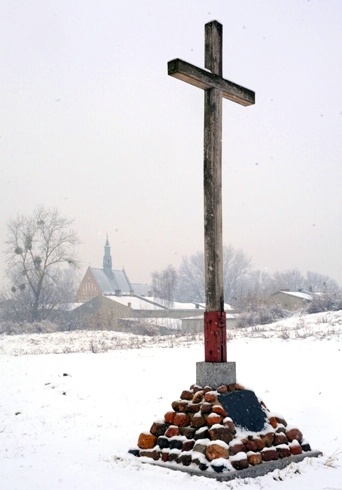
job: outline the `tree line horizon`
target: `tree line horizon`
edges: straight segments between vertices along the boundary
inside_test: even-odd
[[[8,222],[5,261],[8,286],[4,287],[0,295],[1,303],[9,305],[8,314],[13,320],[34,322],[51,318],[60,305],[74,302],[75,293],[80,281],[76,274],[80,264],[76,248],[80,243],[77,233],[71,228],[74,220],[62,216],[56,208],[49,209],[39,205],[31,215],[19,215]],[[326,275],[309,271],[304,275],[296,268],[273,273],[253,269],[251,260],[245,252],[228,244],[223,246],[223,271],[225,302],[242,309],[258,304],[274,292],[284,289],[317,293],[337,294],[341,292],[341,288],[335,280]],[[184,256],[178,269],[170,265],[160,271],[151,272],[151,285],[154,296],[169,302],[175,301],[201,303],[205,303],[204,268],[204,252],[198,251],[189,256]]]

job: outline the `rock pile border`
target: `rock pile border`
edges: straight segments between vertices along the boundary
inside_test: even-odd
[[[252,432],[237,426],[219,401],[220,395],[247,388],[237,383],[227,385],[222,385],[214,391],[210,386],[202,387],[195,384],[182,392],[180,398],[171,403],[172,409],[165,414],[163,419],[154,422],[148,432],[143,432],[139,435],[137,446],[128,452],[143,459],[142,461],[205,476],[215,477],[219,479],[228,474],[239,476],[255,476],[266,473],[276,468],[282,468],[293,461],[298,461],[307,456],[319,456],[320,452],[311,450],[309,443],[305,440],[302,433],[297,427],[289,426],[283,417],[270,412],[262,400],[258,399],[267,421],[261,432]]]

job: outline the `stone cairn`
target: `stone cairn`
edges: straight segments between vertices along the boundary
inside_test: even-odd
[[[311,451],[310,445],[304,440],[301,431],[297,428],[288,426],[287,422],[281,417],[271,413],[263,402],[258,399],[261,408],[265,415],[266,422],[262,431],[258,432],[252,432],[237,426],[219,401],[219,395],[245,389],[241,384],[220,385],[215,391],[210,386],[202,387],[193,384],[189,390],[184,390],[181,394],[180,399],[172,402],[172,410],[167,412],[162,420],[153,422],[149,432],[142,432],[138,439],[137,447],[128,451],[133,455],[144,458],[145,462],[149,462],[167,466],[171,463],[194,468],[203,472],[212,471],[219,473],[236,470],[243,470],[249,467]]]

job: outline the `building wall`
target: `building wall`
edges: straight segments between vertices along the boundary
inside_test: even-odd
[[[76,328],[95,329],[101,329],[121,331],[123,323],[120,324],[120,319],[137,318],[145,319],[154,318],[178,318],[203,316],[203,310],[167,310],[134,310],[129,306],[127,306],[101,295],[96,296],[77,308],[72,312],[73,322]],[[127,321],[124,326],[128,326]]]
[[[184,309],[180,310],[165,309],[155,310],[132,310],[132,317],[137,318],[182,318],[192,316],[199,316],[203,315],[203,310],[190,309],[188,310]]]
[[[100,295],[93,298],[73,311],[73,321],[77,328],[101,330],[117,330],[119,321],[119,318],[126,318],[132,316],[132,311],[130,307],[121,304],[107,298],[104,296]]]
[[[75,302],[80,303],[84,303],[97,296],[102,294],[100,289],[97,284],[90,269],[89,267],[79,287],[75,298]]]
[[[273,294],[270,299],[270,304],[278,305],[285,309],[293,311],[299,310],[305,307],[308,303],[308,301],[304,300],[304,299],[289,295],[290,294],[285,294],[281,292],[280,292]]]

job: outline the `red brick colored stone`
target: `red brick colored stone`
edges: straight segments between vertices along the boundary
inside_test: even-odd
[[[302,447],[298,444],[299,445],[295,444],[292,444],[289,446],[291,454],[293,455],[297,455],[302,453]]]
[[[184,440],[182,447],[182,451],[186,451],[184,452],[191,451],[193,449],[195,442],[194,440],[186,440],[185,442]]]
[[[204,416],[195,414],[192,418],[190,423],[191,427],[199,428],[204,426],[206,423],[206,419]]]
[[[173,424],[174,419],[176,412],[172,411],[168,411],[164,416],[164,418],[165,422],[169,424]]]
[[[303,440],[303,435],[299,429],[295,428],[292,429],[286,432],[287,439],[291,442],[296,439],[299,443],[300,442]]]
[[[205,402],[201,404],[201,409],[200,407],[202,414],[207,414],[211,412],[212,410],[212,404],[207,402]]]
[[[183,400],[190,400],[188,401],[192,400],[193,396],[193,392],[188,390],[184,390],[181,394],[180,398]]]
[[[268,419],[271,426],[275,429],[277,428],[278,424],[276,419],[273,415],[272,417],[268,417],[270,418]]]
[[[223,394],[228,392],[228,387],[225,385],[221,385],[217,390],[218,393]]]
[[[150,433],[144,433],[146,432],[142,433],[141,433],[138,439],[138,447],[141,449],[151,449],[156,446],[157,437],[154,435]]]
[[[261,435],[261,437],[265,444],[265,447],[271,447],[273,444],[274,437],[274,433],[273,432],[269,432],[269,433]]]
[[[150,430],[151,434],[155,435],[156,436],[160,436],[164,435],[169,425],[164,423],[154,422],[151,427]]]
[[[273,460],[277,460],[279,457],[278,452],[273,448],[268,448],[266,449],[265,449],[261,452],[262,460],[266,462],[269,461]]]
[[[203,400],[204,394],[205,393],[201,390],[197,392],[193,395],[193,400],[192,398],[193,403],[199,403]]]
[[[213,440],[221,440],[225,442],[225,443],[229,443],[233,438],[233,436],[228,428],[221,426],[223,427],[211,428],[209,431],[210,439]]]
[[[190,413],[196,413],[200,410],[202,405],[200,403],[196,403],[190,402],[187,407],[187,412]]]
[[[184,427],[188,426],[190,422],[190,418],[184,413],[179,412],[178,414],[177,412],[174,418],[174,422],[173,424],[179,427]]]
[[[208,427],[209,426],[211,426],[215,424],[221,424],[223,420],[223,418],[222,416],[212,412],[212,413],[208,415],[207,420]]]
[[[180,435],[179,427],[175,426],[176,425],[172,425],[166,430],[165,435],[167,437],[172,437]]]
[[[210,392],[205,393],[204,398],[206,402],[213,403],[217,401],[217,397],[216,392],[212,391],[208,391]]]
[[[161,456],[161,460],[164,462],[168,462],[169,458],[169,452],[167,451],[162,451]]]
[[[236,443],[229,446],[229,454],[231,455],[235,455],[239,453],[240,452],[246,452],[246,446],[242,443]]]
[[[227,412],[225,410],[222,406],[223,405],[213,405],[212,408],[212,412],[213,412],[222,416],[222,417],[226,417],[227,416]]]
[[[281,444],[287,444],[288,442],[288,440],[285,434],[281,432],[280,433],[276,433],[274,436],[273,445],[276,446],[280,445]]]
[[[258,446],[255,440],[251,439],[247,439],[246,442],[244,442],[245,445],[247,450],[257,452],[258,450]]]
[[[234,422],[229,418],[225,418],[223,421],[223,425],[228,428],[229,428],[230,432],[234,435],[236,432],[236,430]]]
[[[251,453],[247,455],[248,462],[249,464],[254,466],[260,464],[262,461],[262,457],[260,453]]]
[[[173,402],[172,403],[172,409],[177,412],[185,412],[187,408],[188,402],[189,401],[183,400],[178,400]]]
[[[257,437],[253,439],[257,446],[257,450],[260,451],[263,449],[264,449],[265,445],[265,441],[262,439]]]
[[[221,445],[213,443],[213,444],[208,445],[205,453],[208,460],[212,461],[219,458],[223,458],[227,459],[229,457],[229,453],[228,448],[226,448]]]

